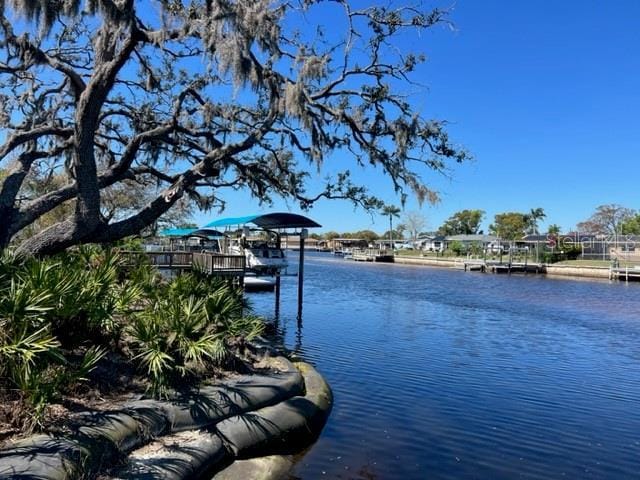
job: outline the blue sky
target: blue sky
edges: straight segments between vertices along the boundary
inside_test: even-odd
[[[424,178],[441,194],[440,204],[419,206],[411,197],[404,209],[423,212],[433,230],[454,212],[468,207],[486,210],[485,228],[496,213],[542,207],[549,215],[542,227],[554,222],[569,230],[601,204],[616,203],[640,209],[637,193],[640,188],[640,37],[640,1],[538,1],[534,2],[457,0],[450,15],[456,29],[440,28],[419,38],[404,38],[399,47],[405,51],[418,50],[427,54],[429,61],[417,70],[414,79],[427,87],[411,96],[411,102],[424,116],[449,120],[451,137],[472,152],[474,161],[454,167],[447,178],[434,174]],[[348,202],[320,201],[308,214],[327,230],[352,231],[368,228],[383,232],[388,220],[353,208]],[[236,216],[265,211],[299,211],[296,204],[278,200],[273,207],[261,209],[249,196],[239,192],[224,193],[228,209],[220,216]],[[388,203],[400,204],[387,179],[376,170],[355,171],[355,177]],[[195,221],[201,225],[220,215],[212,212],[197,214]]]

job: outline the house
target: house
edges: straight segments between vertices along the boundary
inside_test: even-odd
[[[445,241],[446,237],[441,235],[434,234],[432,235],[426,235],[419,237],[415,243],[417,249],[428,252],[440,252],[444,251],[445,247]]]
[[[546,251],[559,252],[571,250],[579,246],[581,259],[608,260],[612,258],[623,258],[632,259],[637,256],[640,260],[640,235],[610,235],[588,234],[576,232],[570,232],[563,234],[555,235],[543,234],[527,235],[515,244],[528,246],[532,250],[537,249],[541,252]]]
[[[499,244],[499,240],[496,236],[481,234],[460,234],[458,235],[453,235],[445,237],[445,249],[450,249],[452,244],[455,242],[462,244],[464,250],[469,250],[475,247],[481,250],[483,250]]]

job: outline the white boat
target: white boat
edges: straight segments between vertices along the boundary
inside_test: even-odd
[[[262,240],[248,240],[243,238],[236,243],[231,244],[228,249],[229,254],[238,255],[244,255],[246,259],[246,265],[247,269],[261,275],[265,275],[274,274],[287,268],[288,262],[284,250],[269,242]]]
[[[244,284],[245,290],[250,291],[273,291],[275,288],[276,280],[272,277],[264,277],[246,276],[244,279]]]

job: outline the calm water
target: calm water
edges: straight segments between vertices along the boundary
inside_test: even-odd
[[[334,410],[318,442],[298,462],[293,478],[388,479],[509,479],[592,478],[613,479],[640,478],[640,284],[558,280],[532,276],[502,276],[418,267],[354,263],[326,255],[311,255],[306,264],[305,299],[302,330],[296,328],[295,277],[284,280],[280,322],[288,346],[316,365],[332,386],[335,397]],[[252,295],[257,312],[273,316],[273,294]]]

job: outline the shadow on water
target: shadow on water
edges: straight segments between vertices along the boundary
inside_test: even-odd
[[[287,347],[315,364],[331,384],[335,397],[334,411],[317,443],[300,458],[291,478],[512,479],[586,478],[609,479],[637,478],[640,465],[640,285],[603,282],[581,282],[532,276],[505,276],[396,265],[359,264],[311,254],[306,258],[304,319],[297,318],[296,279],[283,279],[279,327]],[[273,294],[253,298],[257,313],[273,316]]]

